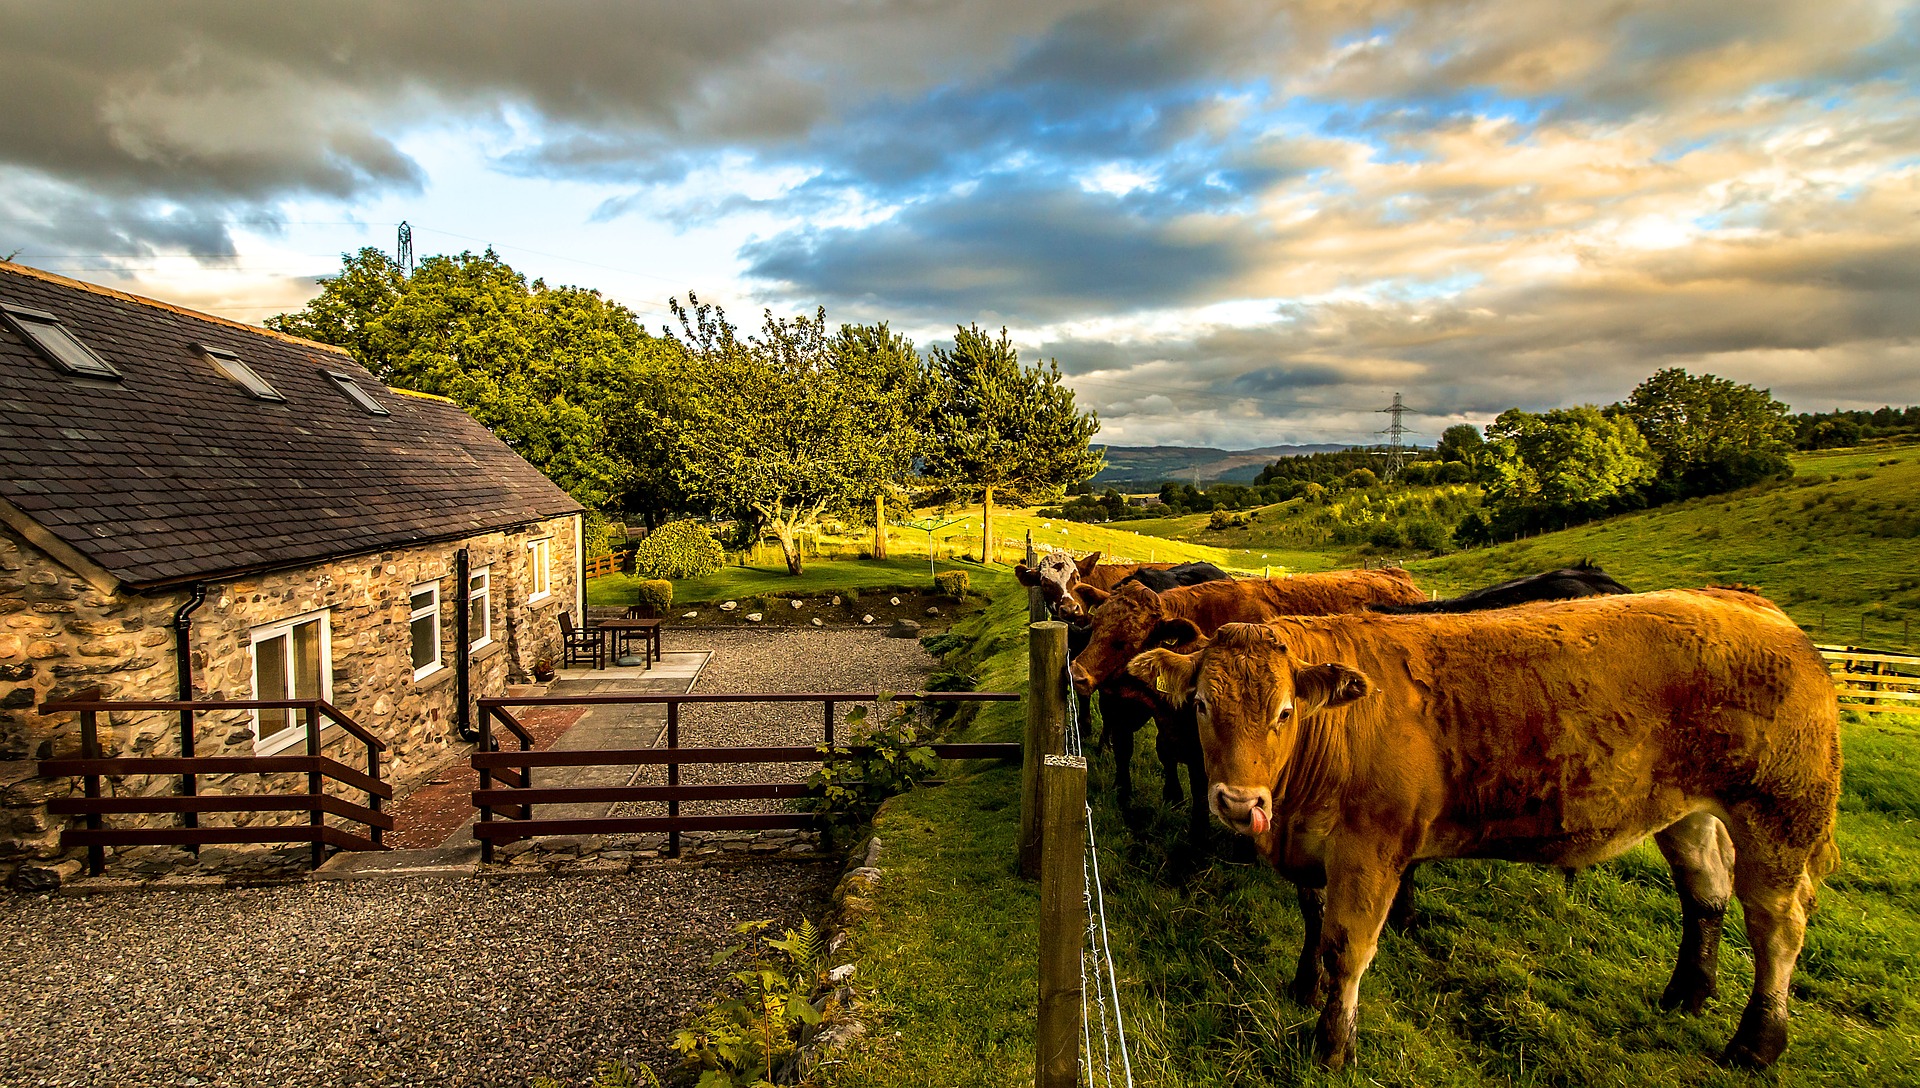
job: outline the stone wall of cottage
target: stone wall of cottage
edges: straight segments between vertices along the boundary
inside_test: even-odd
[[[559,612],[575,610],[578,568],[575,519],[570,517],[457,541],[356,556],[308,567],[207,584],[205,601],[192,613],[191,647],[196,696],[206,701],[254,698],[251,632],[261,626],[325,610],[331,638],[331,702],[390,746],[382,758],[383,775],[402,788],[465,748],[456,732],[455,631],[464,594],[453,577],[456,551],[468,549],[470,570],[490,572],[491,641],[473,653],[472,695],[501,694],[508,683],[524,682],[542,657],[560,658]],[[102,592],[0,525],[0,879],[19,862],[57,857],[60,818],[46,815],[45,800],[78,790],[78,782],[38,778],[35,760],[79,753],[78,715],[37,713],[39,705],[99,686],[108,699],[177,699],[172,617],[189,598],[185,590],[146,595]],[[115,713],[101,720],[102,744],[107,755],[169,755],[179,753],[177,714]],[[413,588],[432,581],[440,586],[441,669],[416,680],[411,659],[411,605]],[[253,716],[248,710],[198,714],[196,755],[254,755]],[[305,792],[304,775],[202,776],[200,792]],[[356,769],[365,767],[365,747],[339,728],[323,732],[325,753]],[[138,776],[106,781],[107,794],[173,793],[178,778]],[[531,601],[530,542],[549,540],[549,593]],[[305,815],[204,814],[202,825],[258,819],[304,821]],[[335,786],[334,791],[358,803],[365,794]],[[117,816],[109,824],[132,827],[141,818]]]

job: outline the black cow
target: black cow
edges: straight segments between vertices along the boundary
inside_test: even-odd
[[[1154,718],[1139,702],[1101,691],[1099,698],[1103,724],[1102,743],[1113,748],[1116,763],[1115,796],[1122,814],[1130,813],[1132,792],[1131,762],[1135,751],[1134,734]],[[1197,740],[1191,725],[1164,721],[1156,733],[1156,753],[1162,765],[1163,800],[1170,806],[1180,806],[1186,799],[1176,768],[1187,766],[1194,798],[1203,798],[1206,787],[1203,773],[1195,773],[1199,766]],[[1134,581],[1157,593],[1176,588],[1232,579],[1225,571],[1210,562],[1196,561],[1161,569],[1142,568],[1115,586],[1115,591]],[[1081,617],[1080,624],[1069,630],[1069,652],[1076,654],[1087,645],[1089,617]],[[1098,598],[1087,603],[1096,605],[1110,594],[1093,590]],[[1205,829],[1204,808],[1197,818],[1200,828]]]
[[[1371,611],[1395,614],[1457,613],[1477,612],[1536,602],[1564,600],[1593,595],[1626,594],[1634,592],[1588,561],[1582,561],[1579,565],[1524,577],[1475,590],[1452,598],[1416,604],[1377,604],[1369,606]]]

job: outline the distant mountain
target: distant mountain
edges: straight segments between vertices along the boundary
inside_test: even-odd
[[[1097,486],[1125,482],[1158,484],[1164,480],[1192,483],[1197,469],[1202,485],[1212,482],[1251,483],[1262,469],[1279,457],[1324,452],[1335,452],[1349,448],[1349,444],[1312,444],[1308,445],[1279,445],[1248,450],[1232,451],[1204,447],[1154,446],[1144,447],[1106,446],[1107,466],[1091,481]]]

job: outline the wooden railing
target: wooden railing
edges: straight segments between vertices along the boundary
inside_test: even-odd
[[[40,760],[41,776],[82,778],[83,796],[50,799],[49,814],[84,816],[86,826],[62,831],[62,847],[86,845],[91,874],[102,872],[105,846],[168,845],[194,847],[210,844],[259,843],[311,843],[314,866],[323,862],[327,845],[346,850],[384,850],[383,833],[394,826],[393,817],[381,811],[382,802],[393,797],[393,788],[381,780],[380,753],[388,746],[329,702],[320,699],[183,701],[107,700],[96,690],[74,698],[42,703],[39,713],[78,713],[81,726],[80,757]],[[194,755],[193,714],[210,711],[304,710],[306,723],[305,755],[199,757]],[[170,711],[180,713],[180,756],[105,757],[99,737],[100,712]],[[306,773],[306,793],[200,795],[200,775]],[[101,778],[129,775],[179,775],[178,794],[170,796],[101,796]],[[322,719],[336,725],[365,745],[367,762],[364,774],[321,753]],[[199,813],[255,813],[307,811],[308,823],[200,827]],[[177,827],[105,828],[103,816],[177,814],[182,822]],[[366,805],[357,804],[325,791],[329,781],[366,793]],[[326,823],[328,815],[366,826],[365,835]]]
[[[1818,649],[1827,661],[1843,705],[1859,710],[1877,712],[1920,712],[1920,656],[1883,653],[1851,647],[1822,646]]]
[[[713,703],[820,703],[823,709],[821,746],[835,749],[836,707],[842,703],[871,703],[883,698],[879,693],[829,693],[642,694],[563,697],[542,696],[479,699],[481,741],[471,760],[481,780],[471,799],[479,812],[473,834],[482,843],[482,861],[492,861],[494,844],[545,835],[666,832],[670,857],[679,854],[681,831],[799,829],[820,827],[817,816],[796,811],[681,815],[681,801],[798,799],[809,795],[805,782],[681,784],[680,768],[687,764],[820,763],[829,758],[815,746],[680,747],[680,706]],[[664,747],[533,752],[534,736],[514,717],[513,709],[530,706],[666,705]],[[535,787],[533,768],[665,765],[666,785]],[[666,816],[534,818],[536,804],[657,802],[667,804]],[[1022,747],[1017,743],[931,744],[934,754],[945,759],[1019,758]],[[884,697],[923,702],[1017,701],[1018,693],[917,692]],[[519,742],[519,751],[502,750],[493,723],[497,722]],[[840,747],[838,752],[859,753],[859,747]]]
[[[587,579],[591,579],[616,573],[620,570],[620,558],[612,553],[602,556],[586,559],[584,563],[584,575]]]

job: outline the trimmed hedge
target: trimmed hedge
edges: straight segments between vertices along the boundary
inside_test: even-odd
[[[724,563],[724,551],[705,526],[691,519],[667,523],[649,534],[634,551],[634,570],[636,575],[652,579],[683,579],[703,576],[718,571]]]
[[[970,578],[966,571],[954,570],[937,573],[934,579],[936,588],[940,593],[957,598],[964,598],[970,590]]]
[[[673,594],[673,583],[664,579],[650,579],[639,582],[636,588],[636,604],[650,609],[656,617],[664,617],[671,607]]]

